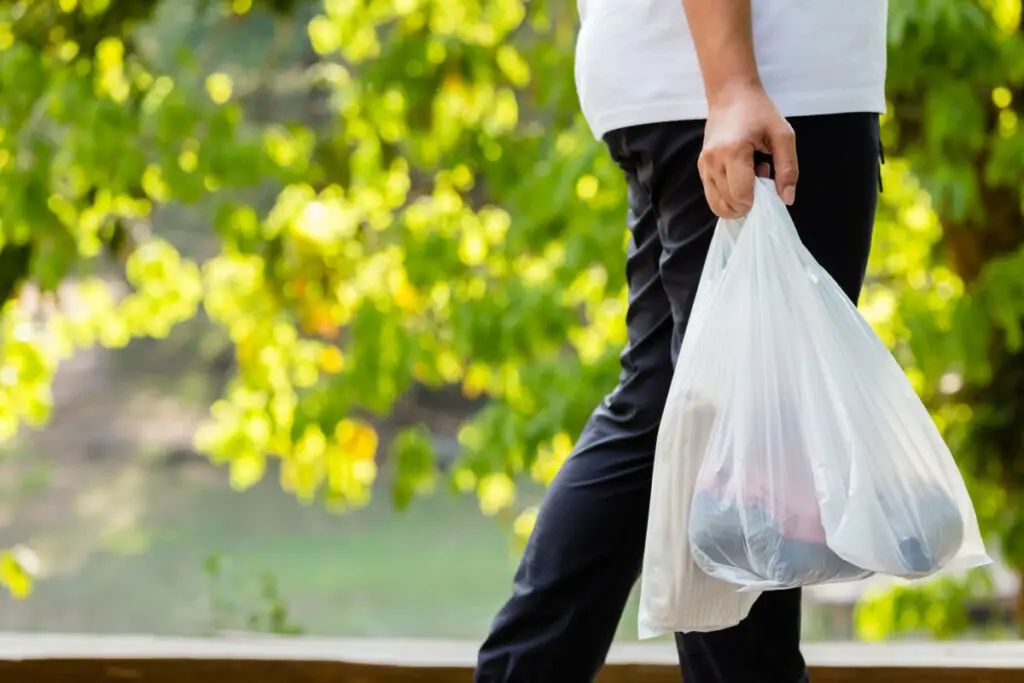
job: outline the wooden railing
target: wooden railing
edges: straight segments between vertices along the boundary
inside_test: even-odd
[[[72,636],[0,634],[0,681],[8,683],[470,683],[476,647],[470,643],[444,641],[293,638],[235,638],[195,639],[134,636]],[[948,644],[932,643],[875,645],[857,644],[808,644],[804,650],[816,683],[1024,683],[1024,643],[970,643]],[[617,645],[599,679],[601,683],[676,683],[680,680],[673,646],[664,643],[651,645]]]

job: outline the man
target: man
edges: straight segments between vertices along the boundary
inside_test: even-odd
[[[568,460],[547,493],[515,579],[513,595],[499,613],[479,654],[477,683],[581,683],[592,681],[603,663],[628,596],[640,573],[656,437],[673,370],[717,217],[742,217],[752,206],[755,176],[771,173],[806,246],[852,299],[857,299],[866,266],[879,184],[878,114],[884,112],[885,43],[887,0],[579,0],[582,25],[578,40],[576,74],[583,113],[624,172],[628,186],[630,242],[625,266],[629,283],[628,344],[623,353],[619,385],[593,413]],[[800,591],[764,593],[739,625],[713,632],[676,634],[685,683],[795,683],[808,680],[800,649]]]

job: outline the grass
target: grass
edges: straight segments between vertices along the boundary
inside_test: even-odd
[[[43,528],[26,522],[5,530],[4,537],[30,540],[45,535],[44,563],[54,572],[39,583],[33,596],[23,603],[0,597],[0,629],[28,631],[126,632],[190,635],[207,633],[214,628],[243,629],[248,614],[265,611],[269,605],[257,593],[260,574],[272,575],[293,621],[316,635],[481,638],[510,588],[516,560],[508,534],[493,520],[482,516],[474,500],[442,494],[417,502],[405,513],[394,513],[384,491],[368,509],[336,516],[315,507],[304,508],[269,480],[247,493],[232,493],[220,475],[211,476],[202,465],[179,470],[137,465],[133,477],[97,476],[98,488],[89,492],[91,515],[82,515],[83,505],[69,506],[71,519],[51,519]],[[202,566],[216,552],[226,559],[224,574],[215,587]],[[635,608],[627,613],[621,633],[627,637],[635,633]],[[37,494],[35,505],[47,505],[46,494]]]

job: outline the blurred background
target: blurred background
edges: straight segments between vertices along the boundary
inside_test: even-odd
[[[573,81],[574,0],[2,0],[0,9],[0,481],[0,630],[201,635],[246,631],[285,634],[480,638],[509,590],[519,546],[532,527],[535,506],[592,409],[615,382],[624,335],[624,188],[613,164],[579,117]],[[890,110],[884,121],[884,186],[863,312],[897,357],[945,435],[968,481],[996,567],[910,585],[878,580],[807,591],[806,639],[1018,638],[1024,631],[1020,576],[1024,568],[1024,132],[1024,39],[1020,0],[900,0],[890,3]],[[636,639],[635,600],[625,614],[619,638]]]

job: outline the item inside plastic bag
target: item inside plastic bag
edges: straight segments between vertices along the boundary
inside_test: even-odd
[[[722,567],[732,567],[731,581],[782,588],[863,579],[875,573],[842,559],[828,544],[810,464],[803,445],[796,439],[790,443],[784,468],[785,486],[772,485],[770,472],[748,468],[741,481],[727,467],[714,472],[702,471],[696,486],[690,516],[690,542],[698,564],[715,567],[720,575]],[[914,507],[920,510],[921,519],[912,519],[898,509],[901,505],[883,499],[878,502],[891,520],[898,565],[887,567],[887,573],[903,576],[927,575],[939,570],[959,549],[963,540],[963,521],[954,499],[940,488],[912,482],[907,495],[919,499]],[[716,413],[711,405],[695,400],[684,417],[689,429],[711,433]],[[784,420],[799,420],[799,415],[782,409],[776,413]],[[799,435],[799,427],[794,425],[781,431]],[[764,465],[764,458],[752,457],[743,460]]]

